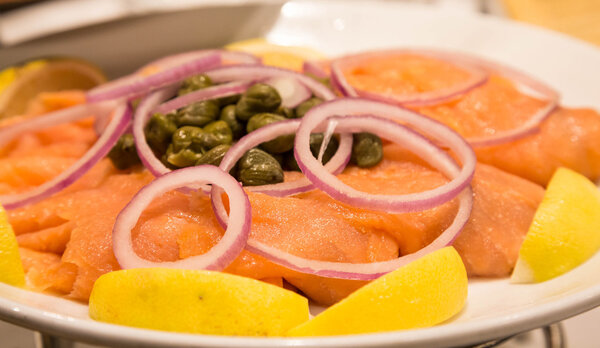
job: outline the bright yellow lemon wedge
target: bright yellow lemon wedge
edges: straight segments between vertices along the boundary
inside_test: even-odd
[[[107,273],[97,280],[91,294],[89,304],[89,313],[92,318],[101,321],[135,327],[180,332],[222,335],[255,336],[281,336],[291,328],[309,319],[307,299],[291,291],[261,281],[220,272],[158,268],[151,269],[134,269]]]
[[[0,71],[0,119],[20,115],[26,111],[28,103],[40,93],[76,89],[86,90],[106,81],[106,77],[98,67],[86,61],[70,58],[50,58],[31,61],[21,66],[10,67]]]
[[[356,291],[340,302],[327,309],[309,321],[289,331],[287,336],[318,336],[368,333],[427,327],[435,325],[449,319],[460,311],[466,302],[468,282],[466,271],[461,258],[453,247],[447,247],[431,253],[397,270],[375,280]]]
[[[559,168],[553,176],[548,186],[542,202],[535,213],[534,218],[519,252],[519,257],[511,278],[511,282],[520,283],[541,282],[558,276],[576,267],[588,259],[600,249],[600,192],[594,183],[583,176],[569,169]]]
[[[225,48],[230,50],[247,52],[262,58],[263,63],[267,65],[285,68],[301,72],[304,61],[309,60],[322,60],[327,58],[323,54],[310,48],[294,46],[283,46],[270,43],[264,39],[260,38],[256,38],[229,44]]]
[[[12,228],[7,219],[5,211],[0,204],[0,282],[7,283],[16,286],[25,286],[25,277],[16,239],[15,235]]]

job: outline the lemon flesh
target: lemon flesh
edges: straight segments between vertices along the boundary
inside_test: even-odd
[[[107,273],[97,280],[91,294],[89,304],[89,313],[92,318],[100,321],[136,327],[179,332],[226,335],[257,336],[280,336],[293,327],[307,320],[309,316],[307,299],[293,292],[256,280],[224,273],[207,271],[158,268],[134,269]]]
[[[443,322],[458,313],[464,306],[467,296],[468,280],[464,265],[459,255],[453,247],[447,247],[431,253],[411,263],[375,280],[356,291],[340,302],[327,309],[309,321],[289,331],[287,336],[318,336],[368,333],[427,327]]]
[[[553,176],[548,186],[542,202],[535,213],[534,218],[521,247],[516,265],[511,278],[511,282],[520,283],[540,282],[559,276],[581,264],[595,254],[600,247],[600,192],[595,184],[580,174],[566,168],[559,168]]]
[[[11,226],[8,222],[5,211],[0,204],[0,282],[1,282],[16,286],[25,286],[25,277],[23,268],[19,253],[17,241],[15,235]]]
[[[264,39],[260,38],[256,38],[229,44],[225,48],[229,50],[240,51],[250,53],[262,58],[263,64],[273,66],[290,69],[290,70],[301,71],[304,61],[309,60],[322,60],[327,58],[323,54],[310,48],[294,46],[283,46],[270,43]]]

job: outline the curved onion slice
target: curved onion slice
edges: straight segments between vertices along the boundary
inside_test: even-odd
[[[488,78],[488,73],[482,68],[475,65],[469,64],[464,55],[452,52],[421,49],[399,49],[395,50],[372,51],[343,57],[331,62],[331,74],[336,86],[344,96],[358,97],[358,96],[400,105],[419,106],[432,105],[453,99],[470,91],[486,82]],[[415,54],[438,59],[449,62],[470,73],[470,78],[466,81],[451,87],[433,91],[424,92],[408,95],[399,95],[376,93],[366,91],[354,88],[347,80],[343,71],[345,66],[352,65],[360,61],[374,57],[379,57],[383,55],[404,55],[406,54]]]
[[[129,105],[123,104],[114,111],[112,119],[95,144],[78,160],[66,170],[52,179],[25,193],[0,196],[0,203],[7,209],[13,209],[39,201],[68,187],[95,165],[99,161],[105,157],[121,136],[130,125],[132,111]],[[25,131],[31,131],[31,129],[39,129],[91,116],[94,113],[104,112],[108,104],[99,104],[94,106],[86,105],[81,105],[55,112],[27,122],[25,126],[20,124],[0,130],[0,143],[4,144]]]
[[[296,134],[294,152],[298,164],[305,176],[317,187],[335,199],[362,208],[395,212],[408,212],[428,209],[449,201],[470,184],[475,169],[476,159],[474,152],[462,137],[446,126],[426,117],[393,105],[359,98],[345,98],[323,103],[313,108],[306,113]],[[426,146],[427,140],[417,141],[418,137],[404,135],[391,123],[386,126],[377,121],[381,128],[370,126],[368,122],[375,124],[375,119],[368,119],[361,128],[393,141],[399,136],[407,139],[402,145],[420,156],[435,168],[451,178],[448,183],[437,188],[418,193],[402,195],[372,195],[366,194],[346,185],[326,170],[320,162],[313,157],[309,147],[310,134],[333,115],[371,114],[407,124],[449,148],[458,158],[464,167],[455,174],[445,159],[446,153],[435,146]],[[340,117],[335,120],[341,125],[344,118]]]
[[[328,88],[319,82],[303,74],[288,70],[269,66],[245,65],[235,65],[216,68],[206,72],[206,73],[214,82],[218,83],[242,80],[254,80],[252,81],[265,80],[271,78],[290,78],[295,79],[308,88],[316,96],[322,99],[327,100],[335,99],[336,95]]]
[[[244,248],[250,231],[251,219],[250,203],[246,194],[239,183],[227,173],[214,166],[208,165],[198,166],[175,170],[156,179],[137,193],[130,202],[118,215],[113,230],[113,249],[117,260],[123,269],[136,268],[163,267],[189,269],[221,270],[234,260]],[[214,247],[204,254],[172,262],[154,262],[140,258],[134,251],[131,233],[144,209],[150,204],[155,197],[174,189],[199,183],[208,183],[222,187],[229,196],[230,206],[229,223],[224,235]]]
[[[315,77],[319,78],[324,79],[329,77],[329,75],[317,62],[313,61],[305,61],[303,64],[302,70],[303,72],[314,76]]]
[[[247,81],[239,81],[237,82],[227,83],[202,89],[192,92],[170,100],[158,106],[154,111],[156,113],[161,113],[165,114],[177,109],[181,108],[196,102],[209,99],[214,99],[231,96],[245,92],[252,82]]]
[[[253,64],[257,65],[261,64],[261,59],[251,54],[238,51],[230,51],[222,49],[210,49],[208,50],[199,50],[181,53],[161,58],[145,65],[136,72],[139,74],[146,74],[151,73],[159,69],[161,70],[175,66],[207,55],[208,54],[217,54],[220,56],[222,64]]]
[[[287,77],[273,77],[264,82],[276,89],[281,97],[282,101],[281,106],[289,108],[294,108],[311,97],[311,93],[310,90],[296,79]]]
[[[232,169],[240,158],[249,150],[265,142],[282,135],[292,134],[296,132],[302,120],[296,119],[277,122],[260,128],[243,137],[234,145],[230,148],[222,160],[219,167],[226,172]],[[307,191],[313,189],[312,183],[307,178],[302,178],[294,181],[268,185],[258,186],[248,186],[244,188],[249,191],[263,193],[272,196],[279,197],[283,197]],[[324,166],[325,170],[332,172],[337,174],[342,171],[350,160],[352,148],[352,134],[342,134],[340,138],[340,143],[338,149],[333,157]],[[213,187],[211,197],[212,203],[218,220],[224,227],[226,224],[227,216],[221,196],[221,190],[217,187]]]
[[[164,69],[146,76],[139,74],[132,74],[96,87],[87,92],[87,102],[94,103],[106,100],[137,97],[154,90],[177,82],[189,76],[203,72],[220,64],[221,60],[220,55],[216,53],[207,53],[205,54]]]

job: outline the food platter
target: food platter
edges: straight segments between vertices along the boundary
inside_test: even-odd
[[[272,26],[263,33],[258,30],[254,34],[263,34],[271,41],[278,44],[310,46],[331,56],[371,48],[410,46],[448,48],[477,54],[524,70],[558,89],[562,93],[564,105],[600,108],[600,100],[596,84],[600,79],[600,72],[596,68],[600,58],[600,50],[590,45],[544,30],[495,18],[435,10],[418,6],[385,2],[311,2],[299,1],[284,4]],[[77,340],[106,345],[131,346],[199,346],[203,347],[260,346],[272,347],[289,346],[338,346],[342,347],[387,346],[401,347],[454,346],[467,345],[514,334],[564,319],[600,305],[600,283],[593,275],[600,274],[600,253],[568,274],[543,283],[532,285],[511,285],[507,279],[474,280],[470,281],[467,305],[463,311],[446,323],[432,328],[366,335],[304,339],[227,337],[178,334],[136,329],[95,322],[87,317],[87,306],[52,296],[27,291],[0,284],[0,319],[30,328]]]

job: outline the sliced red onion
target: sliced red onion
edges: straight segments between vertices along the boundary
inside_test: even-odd
[[[329,77],[329,74],[320,66],[318,62],[312,61],[305,61],[303,64],[303,72],[311,75],[318,78],[324,79]]]
[[[360,280],[371,280],[397,269],[430,253],[446,246],[451,245],[469,219],[473,203],[473,194],[471,188],[467,186],[458,196],[459,204],[459,209],[451,225],[444,231],[430,244],[414,253],[405,255],[393,260],[369,263],[349,263],[322,261],[308,259],[291,254],[260,242],[250,237],[246,246],[247,250],[264,257],[275,263],[296,271],[325,277]]]
[[[461,136],[443,124],[413,112],[390,104],[360,98],[345,98],[323,103],[313,108],[306,113],[296,134],[294,152],[298,164],[305,176],[317,187],[335,199],[356,207],[391,212],[411,212],[425,210],[449,201],[468,186],[475,170],[476,158],[472,149]],[[386,125],[375,119],[363,116],[360,125],[355,131],[368,131],[393,141],[404,139],[403,146],[415,153],[451,179],[448,183],[437,188],[418,193],[402,195],[371,195],[357,190],[343,183],[323,167],[321,163],[312,156],[309,145],[310,134],[328,119],[336,115],[352,115],[355,114],[370,114],[394,120]],[[446,160],[447,154],[424,137],[418,136],[401,125],[395,126],[397,121],[415,128],[420,132],[448,147],[456,155],[463,166],[460,171],[455,172],[451,163]],[[340,126],[347,127],[343,117],[335,117]],[[357,117],[348,117],[351,121]]]
[[[0,196],[0,203],[7,209],[12,209],[34,203],[50,196],[55,193],[59,192],[73,183],[95,165],[99,161],[104,158],[129,126],[131,119],[132,110],[128,105],[123,104],[115,110],[112,118],[108,125],[94,145],[77,161],[61,174],[33,189],[24,193]],[[90,116],[95,113],[103,112],[107,104],[100,104],[96,105],[81,105],[55,112],[46,116],[7,128],[0,131],[0,143],[4,144],[25,131],[31,131],[31,129],[40,129]]]
[[[206,73],[214,82],[218,83],[242,80],[251,80],[256,81],[279,77],[292,78],[297,80],[306,87],[316,96],[322,99],[327,100],[335,99],[336,95],[324,85],[313,79],[300,73],[289,70],[268,66],[246,65],[235,65],[216,68],[206,72]]]
[[[441,51],[421,49],[399,49],[395,50],[372,51],[343,57],[331,62],[331,73],[334,84],[340,91],[343,95],[355,97],[359,96],[367,98],[401,105],[418,106],[433,105],[453,99],[470,91],[484,84],[487,80],[489,75],[485,70],[478,66],[470,64],[461,54],[445,51]],[[415,54],[447,61],[470,73],[470,78],[466,81],[451,87],[438,90],[425,92],[409,95],[399,95],[379,93],[375,93],[358,89],[350,85],[343,72],[345,66],[351,66],[365,59],[387,55],[404,55],[407,54]]]
[[[143,74],[156,69],[164,70],[164,69],[173,67],[210,54],[217,54],[220,56],[222,64],[246,64],[261,65],[261,59],[251,54],[238,51],[232,51],[221,49],[210,49],[208,50],[199,50],[181,53],[161,58],[145,65],[136,72],[139,74]]]
[[[262,127],[244,136],[234,145],[230,148],[222,160],[219,167],[225,172],[229,172],[246,152],[264,142],[269,141],[279,136],[295,133],[299,127],[301,119],[291,119],[278,122]],[[308,191],[314,188],[311,182],[305,178],[302,178],[294,181],[260,186],[248,186],[244,188],[249,191],[262,193],[276,197],[283,197]],[[323,167],[327,170],[337,174],[345,168],[350,159],[352,148],[352,134],[342,134],[340,137],[340,143],[338,149],[334,155]],[[211,196],[212,204],[218,219],[222,226],[226,226],[227,216],[221,196],[221,190],[217,187],[213,187]]]
[[[263,82],[276,89],[281,97],[282,101],[281,106],[289,108],[294,108],[311,97],[311,91],[304,85],[295,78],[285,77],[274,77],[266,80]]]
[[[158,106],[154,111],[154,113],[161,113],[165,114],[193,103],[205,100],[221,98],[243,93],[250,86],[251,82],[247,81],[237,81],[214,86],[194,91],[168,101]]]
[[[160,267],[190,269],[222,270],[234,260],[245,247],[250,230],[251,222],[251,212],[250,203],[246,194],[239,183],[227,173],[214,166],[208,165],[201,165],[172,171],[156,179],[137,193],[130,202],[118,215],[114,225],[112,237],[114,254],[122,269]],[[154,198],[166,192],[182,187],[207,183],[223,188],[229,197],[230,205],[229,224],[222,238],[211,250],[204,254],[170,262],[153,262],[139,257],[134,251],[131,233],[144,209],[152,202]]]
[[[174,83],[192,75],[198,74],[215,67],[219,65],[221,61],[220,55],[215,53],[208,53],[190,60],[186,60],[182,63],[165,69],[147,76],[143,76],[140,74],[133,74],[104,84],[94,88],[87,92],[87,99],[89,103],[94,103],[106,100],[129,98],[137,97],[154,90]]]

